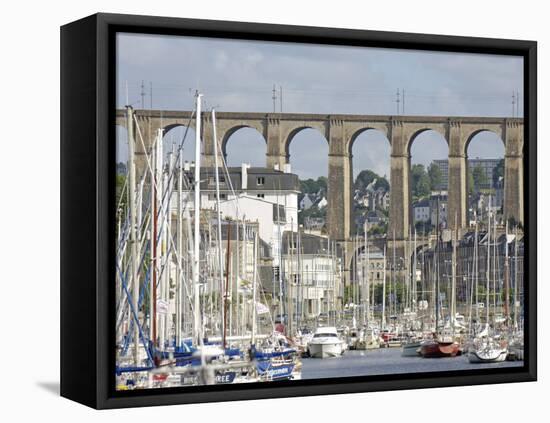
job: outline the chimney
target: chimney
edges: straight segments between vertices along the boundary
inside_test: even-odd
[[[241,166],[241,187],[243,191],[246,190],[247,190],[248,174],[247,170],[248,170],[249,165],[244,163],[242,163]]]

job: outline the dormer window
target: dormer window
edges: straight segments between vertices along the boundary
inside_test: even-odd
[[[259,186],[263,186],[265,183],[265,177],[257,177],[257,185]]]

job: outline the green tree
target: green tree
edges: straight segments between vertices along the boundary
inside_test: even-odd
[[[405,286],[403,282],[398,281],[394,283],[393,281],[388,278],[386,282],[386,313],[388,314],[389,310],[390,294],[397,295],[397,303],[401,305],[404,301],[405,295]],[[374,286],[374,300],[375,304],[382,304],[383,292],[383,284],[381,283]]]
[[[385,191],[389,191],[390,189],[390,185],[388,180],[384,177],[378,177],[374,186],[375,189],[379,189],[381,188]]]
[[[368,234],[371,235],[383,235],[387,233],[387,223],[381,223],[383,224],[373,226],[368,230]]]
[[[443,174],[439,166],[438,167],[435,163],[431,163],[428,169],[428,174],[430,181],[430,189],[433,190],[439,190],[443,182]]]
[[[376,189],[382,188],[383,190],[388,191],[390,190],[390,185],[388,180],[384,176],[380,176],[376,173],[371,170],[367,169],[360,172],[355,180],[354,185],[354,189],[363,191],[372,181],[376,180],[374,187]]]
[[[321,176],[315,180],[311,178],[304,180],[300,180],[300,184],[301,192],[305,194],[306,193],[312,194],[320,192],[325,193],[327,190],[327,177]]]
[[[493,170],[492,177],[493,182],[493,186],[496,186],[498,182],[501,177],[504,177],[504,159],[501,159]]]
[[[474,168],[472,174],[473,172],[474,190],[479,191],[482,187],[488,183],[488,179],[486,174],[482,167],[478,165]]]
[[[472,171],[468,168],[467,175],[467,185],[469,194],[474,194],[475,188],[474,180]]]
[[[420,198],[427,197],[430,193],[430,180],[425,168],[422,164],[414,164],[411,169],[412,191],[413,197]]]
[[[379,176],[374,172],[372,170],[366,169],[367,170],[362,170],[358,175],[356,179],[354,184],[356,189],[360,190],[364,190],[373,180],[379,178]]]

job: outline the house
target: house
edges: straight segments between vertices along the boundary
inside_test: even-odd
[[[430,205],[430,223],[435,226],[439,222],[440,227],[444,228],[448,226],[448,213],[447,215],[448,207],[448,194],[446,190],[439,191],[432,191],[429,201]]]
[[[369,211],[365,214],[363,222],[364,226],[366,223],[367,231],[377,226],[381,226],[385,224],[387,220],[386,216],[380,211],[378,210],[374,210],[376,211]]]
[[[311,207],[312,207],[316,200],[314,196],[311,194],[307,193],[302,196],[302,197],[299,203],[299,210],[307,210]]]
[[[387,191],[381,187],[375,189],[376,178],[371,183],[367,185],[364,192],[358,191],[355,192],[354,199],[356,203],[372,211],[377,210],[388,210],[389,208],[390,198],[389,191]]]
[[[423,222],[425,223],[430,222],[431,217],[430,208],[430,202],[428,199],[424,199],[415,203],[413,206],[413,215],[415,223],[419,222]]]
[[[328,202],[326,198],[324,196],[318,200],[315,204],[315,206],[319,209],[320,209],[327,206]]]
[[[358,256],[358,273],[357,277],[361,280],[363,277],[368,280],[369,284],[372,285],[380,284],[383,282],[384,272],[384,258],[383,253],[379,248],[369,245],[368,254],[363,250]]]
[[[228,167],[229,182],[225,173],[219,175],[220,209],[222,213],[222,218],[243,219],[258,222],[260,238],[268,244],[273,256],[273,267],[279,266],[279,254],[281,234],[285,231],[290,231],[296,228],[298,223],[298,208],[299,180],[297,175],[273,169],[258,167],[257,168],[243,163],[241,167]],[[216,210],[216,182],[213,168],[203,167],[201,171],[201,195],[200,202],[201,210]],[[194,207],[192,191],[185,191],[184,196],[184,207],[192,211]],[[186,170],[186,176],[191,184],[194,177],[192,164]],[[172,195],[172,207],[175,211],[177,207],[177,195]]]

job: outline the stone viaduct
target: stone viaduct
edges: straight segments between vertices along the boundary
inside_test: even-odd
[[[491,131],[498,135],[505,145],[504,216],[523,222],[523,152],[524,140],[523,119],[513,118],[349,115],[275,113],[219,112],[215,115],[217,119],[217,133],[224,155],[229,138],[234,132],[244,127],[254,128],[263,136],[267,145],[266,166],[283,168],[290,158],[289,147],[294,136],[306,127],[318,130],[328,142],[329,150],[327,228],[332,239],[346,242],[354,232],[352,202],[353,192],[352,146],[357,137],[364,131],[377,130],[385,135],[391,147],[390,198],[390,217],[388,237],[395,235],[396,240],[406,240],[412,219],[410,175],[411,146],[417,136],[426,130],[433,130],[442,135],[448,144],[449,184],[448,189],[448,216],[456,216],[456,224],[460,230],[467,225],[467,151],[469,143],[474,136],[483,131]],[[165,133],[178,126],[195,126],[190,112],[180,111],[136,110],[138,125],[146,143],[150,142],[158,128],[163,128]],[[208,166],[214,163],[211,117],[209,113],[202,113],[203,163]],[[117,110],[116,125],[126,126],[125,110]],[[455,219],[450,218],[449,227],[455,227]]]

